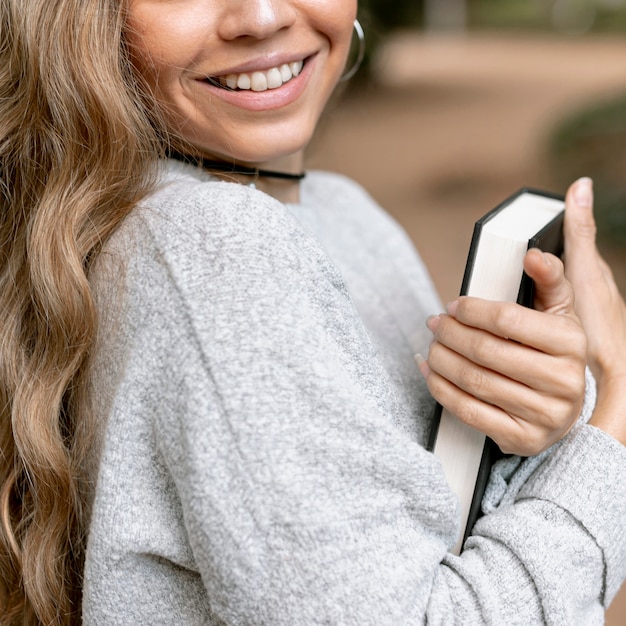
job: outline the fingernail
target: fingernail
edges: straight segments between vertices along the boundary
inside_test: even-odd
[[[455,317],[457,309],[459,304],[458,300],[454,300],[446,305],[446,308],[445,306],[447,312],[450,316]]]
[[[432,315],[427,318],[426,322],[426,326],[434,333],[436,330],[439,324],[440,320],[440,316],[438,315]]]
[[[421,354],[418,353],[414,355],[414,358],[419,370],[424,378],[427,378],[430,372],[430,369],[427,362]]]
[[[593,197],[593,183],[591,178],[585,177],[580,179],[576,182],[576,186],[574,192],[574,197],[577,204],[582,207],[589,207],[592,205]]]

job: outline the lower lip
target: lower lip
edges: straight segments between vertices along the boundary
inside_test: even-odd
[[[297,100],[305,89],[312,74],[316,59],[314,56],[307,59],[300,74],[278,88],[259,92],[250,90],[232,91],[217,87],[204,80],[198,81],[203,88],[209,90],[212,94],[229,103],[242,109],[253,111],[263,111],[277,109],[287,106]]]

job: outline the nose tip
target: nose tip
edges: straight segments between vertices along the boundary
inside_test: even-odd
[[[222,39],[231,40],[243,37],[251,37],[255,39],[265,39],[272,36],[273,34],[294,24],[296,17],[296,12],[290,0],[256,0],[252,1],[246,0],[229,0],[228,7],[223,18],[220,22],[219,33]]]

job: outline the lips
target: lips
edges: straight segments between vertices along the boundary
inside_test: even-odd
[[[250,72],[234,73],[220,76],[208,77],[208,82],[220,88],[232,91],[248,91],[261,92],[278,88],[298,76],[301,72],[305,62],[301,60],[289,63],[285,63],[267,70]]]

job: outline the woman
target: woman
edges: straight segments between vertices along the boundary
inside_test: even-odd
[[[30,0],[27,11],[15,0],[2,0],[0,167],[2,171],[1,355],[2,623],[128,624],[265,623],[409,623],[429,620],[510,623],[598,621],[624,575],[624,544],[618,526],[624,515],[623,381],[624,309],[609,275],[604,284],[587,280],[601,266],[587,232],[592,224],[588,182],[582,181],[569,193],[567,271],[590,305],[579,311],[589,338],[589,358],[599,381],[599,402],[592,419],[599,428],[575,424],[582,405],[586,340],[558,260],[531,252],[525,265],[538,287],[537,311],[468,299],[428,322],[436,338],[422,380],[412,362],[415,351],[426,353],[432,338],[421,320],[440,308],[429,279],[403,234],[354,183],[328,174],[310,173],[302,180],[302,152],[346,63],[357,2],[293,0],[131,0],[124,5],[104,0]],[[456,535],[456,505],[435,459],[425,449],[432,406],[426,383],[437,399],[474,422],[507,451],[528,454],[550,449],[516,468],[459,558],[446,553]],[[478,354],[486,336],[498,354],[497,362]],[[615,329],[608,348],[603,324]]]

